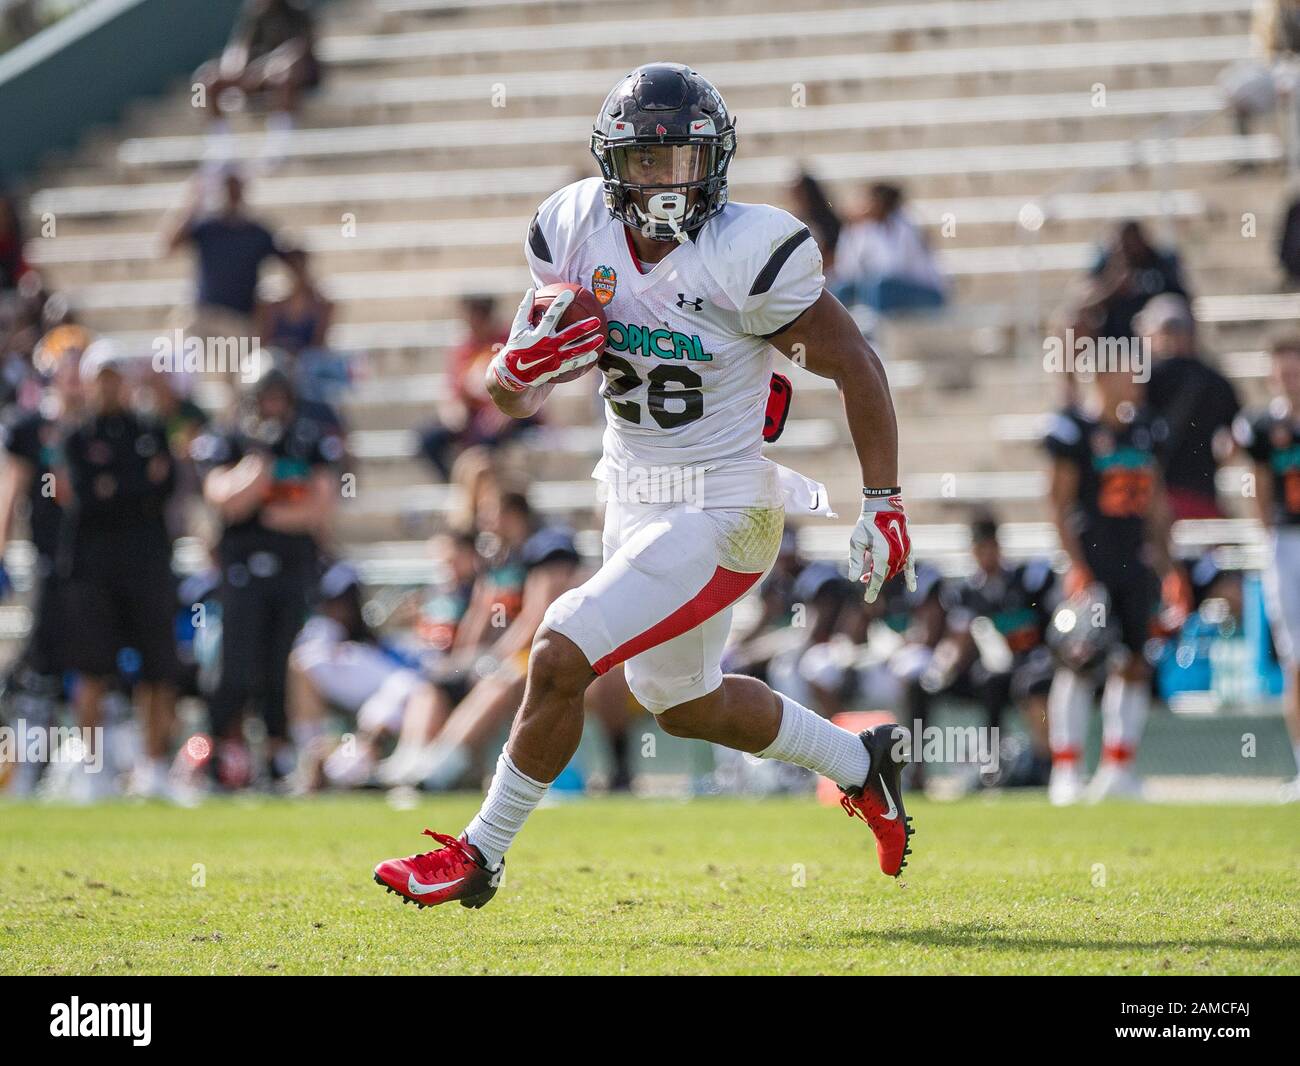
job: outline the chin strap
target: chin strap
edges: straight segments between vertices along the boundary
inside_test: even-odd
[[[682,230],[675,217],[669,215],[666,219],[668,224],[673,231],[673,238],[680,244],[684,244],[689,242],[689,237],[686,232]]]

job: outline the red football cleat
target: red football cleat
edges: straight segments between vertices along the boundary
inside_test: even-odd
[[[855,789],[842,789],[841,805],[848,815],[860,818],[867,823],[876,838],[878,859],[882,873],[898,878],[910,852],[909,842],[912,835],[911,819],[904,811],[900,777],[908,736],[906,729],[892,724],[865,730],[859,735],[870,756],[871,769],[863,785]]]
[[[387,860],[375,867],[374,878],[376,882],[402,897],[404,903],[413,902],[422,908],[456,900],[468,908],[480,909],[495,895],[504,878],[504,861],[494,870],[488,869],[477,849],[465,840],[427,830],[423,833],[432,837],[444,846],[439,849],[405,858]]]

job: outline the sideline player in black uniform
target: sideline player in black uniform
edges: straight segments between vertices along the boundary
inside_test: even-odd
[[[35,555],[32,576],[31,623],[24,647],[11,666],[4,683],[4,712],[35,725],[51,724],[63,694],[65,628],[63,624],[64,608],[56,564],[62,509],[56,495],[55,469],[59,466],[64,421],[76,418],[81,402],[79,363],[90,336],[81,326],[60,326],[49,332],[39,345],[32,362],[50,383],[35,409],[9,408],[0,431],[7,460],[0,475],[0,569],[10,538],[19,501],[26,503],[28,529]],[[25,793],[34,785],[40,763],[19,763],[15,792]],[[7,571],[1,584],[9,586]]]
[[[335,428],[302,411],[290,378],[283,370],[271,366],[250,386],[233,427],[206,433],[195,441],[194,457],[204,471],[203,494],[222,524],[216,554],[222,576],[218,594],[222,623],[220,679],[209,701],[212,733],[219,746],[212,767],[226,787],[243,787],[249,762],[240,741],[243,712],[253,702],[267,729],[270,774],[274,780],[293,770],[285,707],[289,654],[306,617],[319,579],[321,538],[329,531],[339,490],[331,467],[341,459],[344,448]]]
[[[1122,649],[1112,662],[1102,699],[1103,755],[1088,796],[1091,801],[1114,795],[1138,796],[1141,786],[1132,768],[1150,704],[1150,666],[1143,652],[1161,603],[1161,579],[1175,574],[1169,548],[1169,513],[1157,457],[1165,436],[1164,424],[1145,408],[1142,386],[1129,373],[1097,373],[1088,409],[1064,409],[1054,417],[1044,443],[1051,461],[1050,503],[1060,542],[1071,564],[1065,591],[1072,596],[1099,585],[1109,604],[1090,624],[1116,625]],[[1054,677],[1049,698],[1049,725],[1053,762],[1050,797],[1057,805],[1075,802],[1082,796],[1082,751],[1092,683],[1063,666]]]
[[[1297,766],[1297,778],[1285,787],[1284,798],[1293,802],[1300,801],[1300,597],[1300,334],[1278,339],[1272,346],[1272,381],[1274,396],[1267,409],[1238,419],[1233,431],[1238,442],[1253,461],[1256,475],[1255,498],[1258,517],[1270,536],[1271,560],[1264,574],[1265,597],[1274,638],[1285,673],[1284,711]]]
[[[1003,558],[998,540],[998,523],[992,515],[980,515],[970,524],[971,550],[976,566],[974,572],[956,587],[947,615],[948,637],[934,657],[950,681],[944,690],[976,698],[986,709],[989,727],[999,727],[1004,709],[1013,703],[1021,708],[1030,741],[1030,757],[1022,764],[1008,769],[1000,784],[1045,785],[1050,765],[1047,725],[1047,698],[1054,670],[1054,659],[1044,640],[1057,595],[1056,578],[1047,559],[1034,559],[1012,565]],[[990,669],[983,661],[973,629],[980,618],[988,621],[1005,644],[1012,657],[1008,669]]]
[[[144,737],[143,760],[136,765],[131,791],[145,795],[166,794],[168,745],[173,724],[179,666],[174,638],[175,580],[171,566],[172,545],[164,513],[175,483],[175,470],[162,424],[130,409],[126,358],[117,343],[103,339],[90,344],[81,361],[81,377],[87,392],[87,412],[66,435],[63,448],[67,492],[59,556],[68,619],[76,619],[76,640],[67,640],[68,664],[79,674],[75,702],[82,728],[103,725],[102,704],[111,682],[123,673],[139,676],[134,695]],[[87,799],[104,793],[106,774],[86,775]]]

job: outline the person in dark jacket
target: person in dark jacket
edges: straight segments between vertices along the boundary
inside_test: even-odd
[[[64,499],[57,563],[67,601],[66,617],[76,628],[76,639],[67,640],[66,662],[78,675],[75,703],[82,728],[103,726],[103,700],[117,677],[132,681],[144,738],[143,759],[137,764],[131,790],[153,796],[166,794],[168,748],[173,721],[179,666],[174,636],[175,588],[166,506],[175,484],[175,469],[163,424],[132,410],[129,399],[128,360],[118,344],[104,339],[91,344],[82,357],[81,376],[87,394],[85,415],[71,426],[62,447],[63,472],[56,474],[56,490]],[[89,786],[89,799],[106,792],[102,772]]]

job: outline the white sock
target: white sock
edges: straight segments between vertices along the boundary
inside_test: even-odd
[[[1149,707],[1149,690],[1144,682],[1131,681],[1113,674],[1107,681],[1102,696],[1103,744],[1112,757],[1124,752],[1129,756],[1136,752],[1142,736]]]
[[[842,787],[858,788],[866,781],[870,768],[869,756],[860,738],[855,734],[836,725],[781,693],[777,693],[782,703],[782,717],[777,736],[768,747],[756,754],[760,757],[780,760],[812,770],[829,778]]]
[[[1048,701],[1049,744],[1054,759],[1058,761],[1074,761],[1081,765],[1082,753],[1086,737],[1087,716],[1091,701],[1091,693],[1088,685],[1073,671],[1061,667],[1054,675],[1049,692]]]
[[[492,782],[479,812],[464,831],[464,835],[481,853],[489,868],[498,866],[528,817],[546,794],[550,784],[538,782],[522,774],[513,763],[504,750],[500,755]]]

